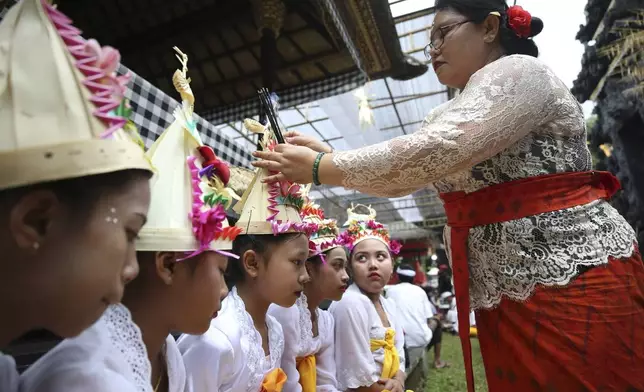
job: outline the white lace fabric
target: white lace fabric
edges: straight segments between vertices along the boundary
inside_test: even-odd
[[[78,392],[82,391],[105,392],[109,391],[130,392],[152,392],[150,381],[151,369],[141,332],[132,319],[130,312],[121,303],[110,306],[96,323],[84,331],[77,337],[66,339],[55,347],[33,364],[21,375],[20,392]]]
[[[513,55],[499,59],[475,73],[461,94],[453,100],[435,109],[426,119],[418,132],[371,146],[333,154],[333,162],[343,173],[343,186],[378,196],[393,197],[406,195],[433,184],[439,192],[465,191],[469,193],[491,185],[541,175],[564,172],[588,171],[592,169],[591,156],[586,144],[585,122],[580,105],[554,73],[537,59],[527,56]],[[471,229],[468,243],[470,272],[470,292],[472,309],[492,308],[505,296],[516,301],[528,300],[536,284],[549,285],[565,285],[577,274],[579,267],[606,264],[610,257],[620,258],[631,256],[635,246],[635,232],[619,213],[605,201],[596,201],[587,205]]]
[[[320,349],[321,344],[320,339],[321,333],[320,328],[320,324],[318,321],[318,336],[313,337],[313,330],[311,314],[308,305],[308,301],[306,296],[303,292],[302,295],[297,299],[296,304],[299,310],[299,330],[300,334],[299,345],[297,352],[298,356],[303,357],[317,353]]]
[[[264,352],[261,335],[256,329],[251,316],[246,310],[244,302],[238,295],[236,288],[233,288],[229,294],[230,303],[228,305],[234,307],[236,318],[242,331],[241,344],[242,350],[246,359],[245,365],[248,369],[251,376],[246,389],[247,392],[256,392],[260,388],[266,372],[280,367],[281,357],[284,350],[284,337],[279,323],[272,317],[267,315],[266,320],[269,336],[269,348],[270,356],[268,359]]]
[[[109,340],[111,344],[111,348],[127,363],[131,371],[132,380],[139,390],[143,392],[150,391],[151,389],[150,381],[152,372],[145,345],[143,341],[141,331],[137,325],[133,321],[130,311],[122,304],[117,304],[109,307],[103,315],[103,320],[109,335]]]

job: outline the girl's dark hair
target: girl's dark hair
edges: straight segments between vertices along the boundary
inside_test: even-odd
[[[275,236],[271,234],[261,235],[238,235],[233,242],[233,248],[231,252],[241,258],[246,251],[252,250],[264,256],[275,246],[298,236],[301,233],[288,233]],[[230,258],[227,267],[225,280],[229,290],[235,285],[245,280],[245,271],[242,265],[241,259]]]
[[[151,178],[152,174],[148,171],[136,169],[129,169],[108,173],[61,180],[36,184],[8,190],[0,191],[0,202],[9,202],[10,204],[16,202],[24,195],[30,192],[38,190],[50,190],[55,193],[61,202],[74,207],[71,209],[77,218],[82,222],[89,217],[87,211],[93,209],[95,204],[103,193],[111,193],[118,192],[128,186],[132,181]]]
[[[322,260],[320,256],[316,255],[316,256],[311,257],[306,261],[316,266],[320,266],[318,265],[322,264]],[[350,256],[349,250],[346,247],[342,246],[341,248],[343,249],[346,255],[347,259],[348,261]],[[326,251],[322,252],[324,254],[325,258],[331,250],[336,248],[333,248]]]
[[[508,6],[505,0],[436,0],[435,5],[435,10],[450,9],[467,17],[470,22],[480,24],[489,16],[490,12],[499,12],[501,15],[501,20],[499,32],[501,45],[506,55],[519,54],[537,57],[539,53],[537,45],[531,38],[539,34],[544,29],[543,21],[539,18],[532,16],[530,38],[524,38],[520,37],[509,27],[508,23],[507,14]]]

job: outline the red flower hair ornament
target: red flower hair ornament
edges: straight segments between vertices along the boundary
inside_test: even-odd
[[[510,28],[514,31],[516,35],[522,38],[530,38],[532,35],[532,31],[531,26],[532,22],[532,18],[531,14],[520,6],[515,5],[508,8],[507,13],[508,24]]]

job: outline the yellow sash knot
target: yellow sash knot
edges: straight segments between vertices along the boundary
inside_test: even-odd
[[[298,357],[296,360],[296,366],[300,377],[299,382],[302,387],[302,392],[316,392],[316,360],[315,355],[309,355],[305,357]]]
[[[394,377],[398,371],[400,366],[400,362],[399,355],[395,346],[395,331],[391,328],[387,328],[385,335],[384,340],[378,339],[371,339],[370,342],[371,351],[373,352],[382,348],[384,351],[384,358],[381,378],[386,379],[390,379]]]
[[[281,392],[284,385],[287,379],[285,372],[280,368],[276,368],[265,376],[262,383],[261,392]]]

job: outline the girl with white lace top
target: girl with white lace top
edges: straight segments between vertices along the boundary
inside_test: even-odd
[[[567,86],[545,65],[537,59],[538,49],[532,37],[540,33],[544,23],[519,6],[508,7],[506,0],[438,0],[427,52],[439,82],[461,91],[457,97],[431,111],[417,132],[354,150],[333,152],[306,137],[286,135],[286,141],[300,146],[286,144],[274,152],[256,152],[256,165],[279,173],[266,181],[286,179],[300,183],[312,182],[337,185],[384,197],[405,196],[433,184],[444,204],[447,220],[445,239],[453,269],[459,324],[467,326],[469,312],[475,309],[479,340],[490,391],[525,390],[644,390],[644,373],[635,369],[644,367],[644,334],[634,335],[629,331],[644,330],[644,269],[633,228],[607,201],[619,188],[619,182],[612,174],[593,170],[583,111]],[[459,328],[469,392],[475,391],[470,340],[467,328]],[[634,336],[627,344],[605,345],[606,340],[624,342],[624,336]],[[621,305],[604,304],[606,297]]]
[[[348,210],[348,229],[341,235],[350,250],[349,269],[354,283],[350,286],[340,301],[332,303],[329,310],[335,319],[335,358],[337,370],[337,379],[340,390],[353,390],[363,392],[378,392],[382,391],[403,392],[405,380],[404,337],[402,326],[398,321],[395,304],[382,295],[385,285],[389,280],[393,271],[392,254],[397,254],[401,246],[390,239],[388,231],[375,220],[375,211],[368,206],[369,214],[365,215],[356,214],[355,209],[365,206],[360,205]]]
[[[223,302],[221,311],[212,322],[208,331],[201,336],[185,335],[179,339],[178,345],[185,362],[189,382],[195,391],[246,392],[280,392],[287,378],[280,366],[284,348],[284,336],[280,324],[267,313],[270,304],[274,303],[284,307],[291,307],[302,294],[304,284],[310,279],[304,266],[309,253],[308,239],[309,225],[301,222],[298,206],[302,206],[303,201],[297,185],[286,183],[268,186],[260,181],[269,173],[258,169],[252,183],[236,207],[240,217],[236,225],[243,233],[234,240],[233,251],[241,259],[229,261],[227,273],[232,289]],[[263,127],[258,123],[245,121],[249,130],[263,133],[264,148],[272,148],[275,139],[269,129]]]
[[[96,321],[110,304],[120,301],[125,283],[137,276],[138,268],[134,252],[134,241],[146,218],[149,205],[149,180],[152,170],[141,149],[124,132],[120,125],[126,120],[119,112],[111,115],[94,104],[100,93],[102,104],[118,106],[123,100],[121,88],[124,81],[114,73],[119,61],[118,52],[110,48],[101,48],[96,41],[85,42],[79,38],[62,14],[42,0],[23,0],[8,10],[0,24],[0,99],[2,103],[0,113],[0,259],[0,350],[30,330],[44,328],[62,337],[76,336]],[[19,378],[13,358],[0,354],[0,391],[5,392],[17,391]],[[96,82],[89,86],[86,79],[90,75]]]
[[[285,347],[282,359],[282,367],[288,377],[284,388],[284,392],[337,392],[336,370],[334,354],[334,320],[329,312],[318,308],[324,299],[339,301],[347,288],[348,278],[346,270],[347,254],[342,242],[338,238],[340,232],[334,219],[325,219],[323,209],[309,201],[302,210],[303,221],[318,224],[318,229],[311,237],[312,251],[306,265],[311,281],[304,286],[304,292],[293,307],[287,308],[271,304],[268,314],[276,318],[283,328],[285,339]]]
[[[136,245],[141,274],[127,286],[122,304],[112,305],[98,322],[78,337],[64,341],[29,368],[23,376],[21,392],[72,391],[144,391],[183,392],[191,389],[187,383],[185,367],[171,331],[199,334],[207,331],[211,320],[221,306],[221,300],[228,292],[224,277],[232,242],[239,230],[228,226],[225,209],[229,194],[225,186],[228,181],[227,168],[202,141],[193,128],[192,95],[187,77],[187,57],[176,48],[184,68],[175,72],[173,81],[184,101],[175,112],[175,120],[150,148],[147,156],[157,173],[152,189],[152,196],[147,225],[141,231]]]

